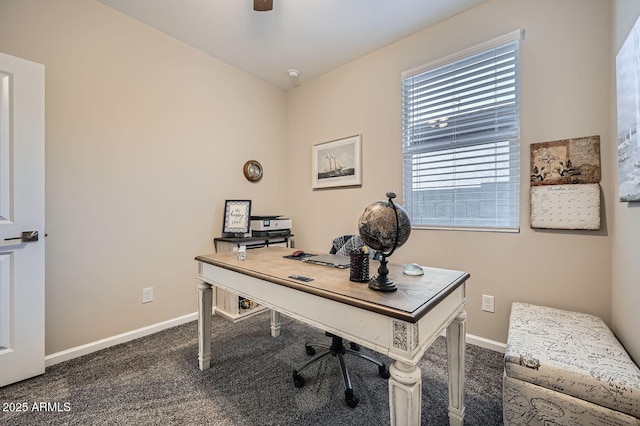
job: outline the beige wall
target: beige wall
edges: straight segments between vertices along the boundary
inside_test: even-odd
[[[627,203],[617,202],[617,186],[614,185],[613,195],[612,218],[613,227],[612,234],[612,301],[613,305],[612,316],[613,330],[634,358],[635,362],[640,362],[640,334],[637,329],[640,322],[640,263],[638,257],[640,242],[640,203]],[[633,26],[640,15],[640,3],[636,0],[615,0],[613,11],[613,43],[612,56],[616,55]],[[614,95],[611,106],[612,118],[612,141],[616,136],[616,104]],[[611,168],[614,177],[612,180],[617,183],[617,156],[612,154]],[[615,92],[615,77],[611,87]],[[610,62],[614,65],[615,57]]]
[[[293,218],[298,248],[326,250],[335,235],[356,232],[356,222],[363,208],[392,188],[401,193],[400,72],[520,28],[527,32],[521,51],[522,97],[522,173],[521,232],[517,234],[416,230],[392,260],[467,270],[472,274],[468,287],[468,333],[504,343],[510,302],[519,300],[594,313],[613,325],[625,344],[640,353],[635,329],[640,319],[633,303],[640,298],[633,278],[640,274],[634,255],[638,246],[638,209],[617,201],[612,51],[611,44],[618,47],[640,12],[636,0],[615,0],[613,15],[608,0],[494,0],[366,56],[286,94],[93,0],[0,0],[0,51],[43,63],[46,67],[46,96],[47,354],[196,311],[196,284],[193,257],[211,250],[211,238],[220,234],[224,199],[252,198],[255,213],[285,213]],[[603,229],[599,232],[532,231],[529,227],[528,147],[531,143],[597,134],[601,136],[603,173]],[[363,135],[364,184],[361,188],[315,191],[311,190],[311,145],[358,133]],[[241,166],[250,157],[262,161],[266,175],[258,185],[243,179]],[[481,294],[496,295],[496,314],[480,312]],[[141,305],[141,289],[155,287],[155,302]]]
[[[0,5],[0,51],[44,64],[46,76],[46,354],[91,342],[197,311],[195,255],[213,251],[211,238],[221,233],[224,199],[252,199],[254,212],[282,212],[281,200],[275,195],[285,182],[285,93],[93,0],[1,0]],[[253,185],[244,179],[241,166],[252,157],[262,162],[266,174],[261,182]],[[155,302],[141,304],[143,287],[154,286]]]
[[[521,232],[517,234],[478,232],[414,230],[408,243],[393,254],[393,260],[469,271],[471,275],[468,285],[468,333],[505,343],[511,301],[522,301],[593,313],[611,323],[611,278],[609,205],[616,202],[611,190],[610,158],[614,143],[610,134],[610,3],[602,0],[544,0],[528,1],[492,0],[349,64],[290,92],[288,102],[288,141],[290,154],[299,161],[292,163],[292,172],[299,178],[290,181],[289,190],[295,197],[288,210],[293,217],[298,246],[317,250],[327,249],[334,235],[357,232],[356,222],[364,207],[373,201],[383,199],[388,188],[402,192],[401,167],[401,72],[520,28],[527,32],[521,46],[521,141],[522,145]],[[528,166],[529,144],[590,135],[601,135],[603,174],[603,226],[600,232],[536,231],[529,228]],[[313,144],[357,133],[363,134],[363,186],[359,188],[313,191],[310,186],[310,152]],[[481,294],[495,295],[496,313],[481,312]]]

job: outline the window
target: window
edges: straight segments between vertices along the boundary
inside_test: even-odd
[[[403,102],[404,206],[412,221],[413,226],[459,228],[490,229],[519,231],[519,44],[522,32],[517,31],[432,64],[402,74]]]

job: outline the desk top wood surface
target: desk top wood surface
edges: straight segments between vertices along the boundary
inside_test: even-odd
[[[443,299],[467,280],[469,276],[467,272],[427,267],[423,267],[425,274],[421,276],[410,276],[402,273],[404,265],[388,263],[389,277],[396,283],[398,291],[386,293],[369,289],[367,284],[349,281],[349,269],[342,269],[308,263],[282,257],[291,254],[292,248],[276,247],[264,248],[249,250],[244,261],[237,260],[237,252],[197,256],[195,260],[302,291],[379,313],[413,323],[419,320]],[[309,282],[303,282],[289,278],[290,275],[300,275],[314,279]],[[375,276],[379,263],[371,260],[370,271],[371,276]]]

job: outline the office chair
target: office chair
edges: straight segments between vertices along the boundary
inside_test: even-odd
[[[360,400],[354,395],[351,381],[347,367],[344,359],[344,355],[352,355],[366,360],[378,366],[378,375],[387,380],[390,376],[385,364],[377,360],[359,352],[360,348],[359,345],[353,342],[349,342],[349,349],[345,347],[345,343],[342,338],[326,331],[325,335],[331,337],[332,341],[331,345],[320,343],[307,342],[305,345],[305,352],[310,356],[316,355],[316,347],[327,349],[319,355],[310,360],[299,369],[293,371],[293,379],[294,385],[298,388],[304,387],[305,382],[304,378],[299,374],[309,367],[328,356],[331,355],[337,358],[339,362],[345,386],[345,400],[348,407],[355,408]],[[357,236],[346,235],[334,239],[330,254],[336,254],[349,255],[352,250],[360,249],[364,244],[361,238]]]

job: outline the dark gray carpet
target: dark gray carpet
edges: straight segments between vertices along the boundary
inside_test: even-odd
[[[305,372],[306,385],[299,389],[294,387],[290,373],[309,359],[303,347],[306,341],[328,340],[322,332],[283,315],[282,337],[273,339],[269,334],[269,315],[265,313],[234,324],[213,316],[213,356],[215,360],[211,369],[200,372],[197,359],[197,323],[193,322],[47,368],[45,375],[0,388],[0,425],[214,425],[234,426],[275,425],[356,425],[376,426],[389,424],[388,382],[378,376],[376,366],[357,358],[347,357],[355,394],[361,401],[354,410],[344,404],[344,390],[337,360],[331,356]],[[501,399],[503,354],[467,344],[465,399],[466,407],[465,425],[502,425]],[[422,425],[448,425],[447,406],[447,372],[445,339],[440,337],[420,361],[423,381]],[[362,348],[363,352],[368,353],[388,364],[391,360]],[[14,411],[20,407],[27,409],[22,412]]]

